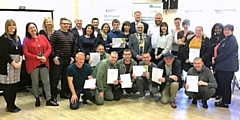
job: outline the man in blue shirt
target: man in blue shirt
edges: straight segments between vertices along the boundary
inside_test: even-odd
[[[78,52],[76,56],[76,63],[74,64],[69,65],[67,69],[67,74],[68,84],[71,91],[70,106],[71,109],[78,109],[79,107],[79,102],[80,94],[83,94],[82,98],[83,100],[83,105],[86,105],[88,100],[94,97],[91,96],[90,90],[94,90],[95,88],[88,89],[84,89],[84,84],[86,79],[92,79],[91,72],[92,74],[91,68],[88,64],[84,63],[85,59],[85,54],[81,52]]]

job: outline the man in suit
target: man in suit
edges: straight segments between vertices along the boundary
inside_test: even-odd
[[[76,39],[76,41],[79,41],[80,36],[84,35],[84,31],[85,31],[83,27],[82,26],[82,18],[78,17],[76,17],[74,22],[75,22],[76,25],[77,26],[72,29],[72,33],[73,33]],[[77,50],[80,51],[80,50],[81,49]]]
[[[131,34],[129,38],[129,47],[133,56],[134,60],[136,60],[138,62],[142,60],[142,54],[145,53],[151,53],[152,48],[151,41],[150,37],[145,34],[147,33],[143,33],[144,31],[144,24],[142,23],[138,23],[137,28],[137,30],[138,32],[134,34]]]
[[[149,25],[147,23],[141,22],[141,12],[140,11],[136,11],[134,14],[135,22],[132,22],[130,25],[130,34],[136,33],[137,31],[136,32],[137,29],[136,28],[138,23],[142,23],[144,26],[144,33],[147,33],[148,31],[148,29]]]
[[[99,19],[97,18],[93,18],[92,20],[92,24],[94,27],[94,33],[96,40],[97,38],[99,42],[97,43],[100,44],[104,44],[104,41],[102,36],[100,32],[100,29],[98,28],[99,24]]]

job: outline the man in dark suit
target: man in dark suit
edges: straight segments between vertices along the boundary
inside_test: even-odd
[[[79,41],[80,36],[84,35],[84,31],[85,31],[83,27],[82,26],[82,19],[78,17],[74,19],[76,20],[74,21],[76,25],[77,26],[72,29],[72,33],[73,33],[77,41]],[[81,49],[77,50],[80,51],[80,50]]]
[[[140,11],[136,11],[134,14],[135,22],[132,22],[130,25],[130,34],[136,33],[137,32],[136,29],[138,23],[142,23],[144,26],[144,33],[147,33],[149,26],[147,23],[141,22],[141,12]]]
[[[145,34],[147,33],[143,33],[144,31],[144,27],[143,23],[138,23],[137,28],[137,30],[138,32],[134,34],[131,34],[129,38],[129,47],[133,56],[134,60],[136,60],[138,62],[142,60],[142,54],[145,53],[151,53],[152,48],[151,41],[150,37]]]
[[[103,44],[103,46],[105,42],[104,41],[102,36],[100,32],[100,29],[98,28],[99,24],[99,19],[97,18],[93,18],[92,20],[92,24],[94,27],[94,33],[96,40],[97,38],[99,42],[97,43],[99,44]]]

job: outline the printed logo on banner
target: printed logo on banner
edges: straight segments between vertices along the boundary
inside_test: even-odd
[[[106,12],[112,12],[116,11],[116,9],[107,9]]]
[[[159,5],[155,5],[151,4],[148,6],[151,8],[161,8],[163,6]]]

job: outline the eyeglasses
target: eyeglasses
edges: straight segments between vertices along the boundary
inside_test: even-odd
[[[62,23],[60,24],[66,25],[70,24],[68,23]]]

